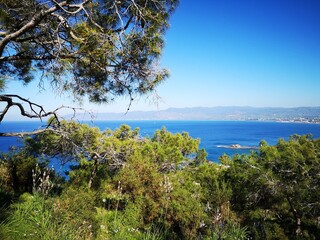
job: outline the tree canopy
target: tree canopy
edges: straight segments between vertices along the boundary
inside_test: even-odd
[[[114,130],[107,129],[103,131],[85,124],[67,121],[60,121],[61,126],[66,136],[49,131],[27,138],[23,147],[15,152],[0,155],[0,203],[10,206],[0,216],[0,239],[7,239],[162,239],[246,239],[247,233],[228,204],[231,194],[230,188],[219,180],[219,165],[212,163],[208,163],[205,158],[206,152],[199,149],[199,139],[193,139],[186,133],[172,134],[164,128],[155,132],[153,136],[142,138],[138,129],[132,129],[126,124]],[[43,164],[52,157],[57,160],[77,162],[68,173],[69,178],[68,182],[62,182],[53,171],[43,168]],[[15,196],[19,196],[19,200],[14,200]],[[9,202],[12,198],[14,203]]]
[[[159,66],[159,59],[164,43],[163,36],[169,25],[168,21],[171,14],[178,4],[178,0],[122,0],[118,1],[100,0],[0,0],[0,90],[5,88],[5,82],[9,82],[13,79],[28,83],[39,75],[39,81],[48,80],[57,89],[61,91],[70,91],[76,99],[87,95],[91,102],[108,102],[119,96],[128,95],[132,101],[136,95],[144,94],[151,91],[168,76],[168,71]],[[0,102],[6,102],[9,107],[15,105],[13,101],[19,96],[5,94],[0,96]]]
[[[164,128],[155,132],[152,137],[141,137],[138,129],[132,129],[126,124],[114,130],[107,129],[103,131],[85,124],[61,120],[59,130],[64,132],[48,131],[26,138],[23,146],[0,156],[0,204],[7,206],[0,215],[0,239],[7,239],[62,239],[252,239],[317,239],[320,233],[319,219],[320,213],[320,176],[320,139],[314,139],[310,136],[293,136],[287,141],[280,139],[275,146],[269,146],[265,141],[261,142],[259,151],[253,151],[249,154],[221,157],[220,164],[207,161],[205,149],[199,149],[199,139],[193,139],[186,133],[172,134]],[[71,161],[75,164],[70,169],[66,168],[69,179],[64,182],[54,170],[49,170],[46,166],[50,159],[60,160],[64,163]]]

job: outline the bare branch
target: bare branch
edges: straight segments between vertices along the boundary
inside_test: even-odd
[[[4,117],[7,113],[10,108],[16,106],[19,108],[20,112],[21,115],[30,118],[37,118],[41,119],[48,116],[52,115],[56,116],[55,112],[45,112],[44,108],[41,106],[28,100],[28,99],[23,98],[18,95],[4,94],[6,95],[0,95],[0,102],[6,102],[7,104],[3,111],[1,112],[0,113],[0,122],[2,121]],[[22,104],[18,102],[14,102],[13,99],[15,99],[15,98],[19,100],[28,104],[31,111],[32,112],[27,112],[24,108]],[[33,108],[35,107],[39,109],[38,111],[37,111]]]
[[[76,52],[71,54],[65,55],[61,55],[57,56],[51,55],[43,55],[39,56],[29,55],[17,55],[2,57],[0,57],[0,62],[3,61],[7,61],[24,60],[53,60],[58,58],[69,59],[75,59],[76,57]]]
[[[60,15],[53,13],[51,15],[57,18],[61,23],[67,30],[72,38],[77,41],[81,42],[85,40],[85,39],[77,37],[73,31],[72,32],[71,28],[67,22],[67,20]]]
[[[125,26],[121,26],[120,28],[114,30],[113,32],[121,32],[126,30],[129,26],[133,18],[133,16],[130,16],[130,17],[127,22]]]
[[[0,32],[0,37],[3,37],[7,35],[9,33],[7,32]]]
[[[58,3],[56,0],[52,0],[60,9],[69,14],[74,15],[78,13],[84,9],[84,6],[90,2],[90,0],[86,0],[83,2],[79,4],[68,4],[66,5],[71,8],[76,8],[76,10],[74,11],[69,11],[63,7],[67,4],[65,4]]]

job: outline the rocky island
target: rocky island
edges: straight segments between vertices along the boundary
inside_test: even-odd
[[[233,144],[231,145],[219,145],[216,147],[221,148],[236,149],[248,149],[257,150],[260,148],[257,146],[242,146],[239,144]]]

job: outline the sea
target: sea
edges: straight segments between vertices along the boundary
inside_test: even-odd
[[[291,135],[297,134],[301,135],[310,134],[315,138],[320,138],[320,124],[299,123],[281,122],[249,121],[156,121],[152,120],[136,121],[104,121],[84,122],[90,125],[98,127],[102,130],[109,129],[115,129],[124,124],[131,126],[131,128],[139,128],[141,137],[149,136],[152,137],[155,131],[164,127],[170,132],[175,133],[188,132],[191,137],[200,139],[200,148],[204,148],[208,154],[207,159],[214,162],[218,162],[221,155],[225,154],[230,155],[248,153],[253,150],[248,149],[226,148],[223,146],[230,146],[236,144],[253,148],[258,147],[261,140],[265,140],[270,145],[275,145],[280,138],[288,140]],[[8,132],[31,131],[40,128],[44,123],[33,121],[26,122],[19,121],[15,122],[2,122],[0,125],[0,132]],[[22,144],[20,139],[16,137],[0,137],[0,151],[7,152],[11,146],[19,146]]]

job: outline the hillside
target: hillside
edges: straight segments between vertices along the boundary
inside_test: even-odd
[[[153,111],[134,111],[126,113],[99,113],[95,115],[95,120],[245,120],[268,121],[281,121],[304,122],[312,122],[310,123],[320,122],[320,107],[303,107],[289,108],[267,107],[263,108],[251,107],[243,107],[231,106],[229,107],[206,107],[184,108],[170,108],[165,110]],[[78,118],[90,120],[89,113],[84,115],[79,115]]]

